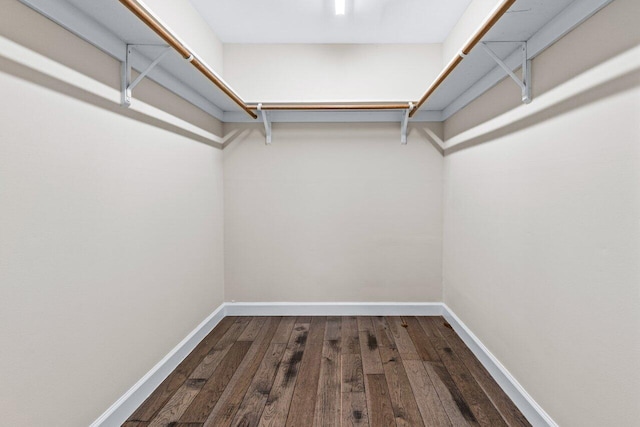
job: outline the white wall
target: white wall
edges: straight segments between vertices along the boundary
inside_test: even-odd
[[[640,394],[640,123],[640,72],[635,72],[531,119],[524,123],[505,123],[500,135],[481,144],[451,152],[445,157],[444,300],[560,426],[640,426],[637,408]],[[640,44],[640,32],[634,18],[640,15],[640,4],[632,0],[617,0],[533,61],[534,101],[550,88],[559,87],[575,73],[592,67],[623,50]],[[511,82],[507,80],[453,117],[445,126],[448,136],[474,125],[483,122],[518,98],[517,89],[511,93]]]
[[[265,102],[290,101],[304,102],[317,101],[405,101],[418,99],[441,70],[441,44],[390,45],[342,44],[338,45],[264,44],[224,44],[225,78],[246,100]]]
[[[223,222],[222,151],[169,131],[141,122],[110,109],[72,96],[63,86],[0,56],[0,277],[0,379],[0,412],[3,425],[38,426],[87,426],[148,371],[223,301]],[[117,85],[118,63],[17,2],[3,0],[0,18],[0,34],[71,65],[78,61],[77,67],[96,79],[111,83],[110,69]],[[155,85],[145,84],[146,92],[182,108],[184,117],[214,128],[220,124],[204,122],[199,112]],[[38,32],[26,32],[23,28],[38,28]],[[72,59],[69,49],[81,58]]]
[[[190,48],[214,70],[220,77],[224,76],[223,45],[213,30],[195,8],[189,0],[145,0],[145,4]]]
[[[473,33],[476,31],[498,3],[498,0],[472,0],[467,8],[444,42],[442,52],[443,66],[449,63],[450,60],[454,58]]]
[[[227,301],[441,301],[442,155],[415,129],[410,133],[408,146],[399,144],[399,125],[395,123],[366,123],[362,124],[275,124],[273,145],[265,146],[263,131],[259,126],[225,125],[227,133],[234,130],[244,131],[224,151],[225,185],[225,295]]]

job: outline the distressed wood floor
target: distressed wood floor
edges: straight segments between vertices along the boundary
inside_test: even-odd
[[[124,427],[173,426],[177,427],[224,426],[291,426],[295,427],[328,426],[528,426],[528,422],[442,317],[226,317],[219,324],[133,414]]]

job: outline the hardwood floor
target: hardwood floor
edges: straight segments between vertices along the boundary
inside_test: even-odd
[[[218,325],[132,415],[123,427],[170,426],[174,427],[267,426],[376,426],[530,426],[528,422],[442,317],[226,317]]]

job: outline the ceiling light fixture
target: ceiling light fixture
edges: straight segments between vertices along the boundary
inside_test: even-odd
[[[346,7],[346,0],[335,0],[335,14],[338,15],[345,15]]]

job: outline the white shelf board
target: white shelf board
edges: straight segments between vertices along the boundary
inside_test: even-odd
[[[166,45],[166,43],[117,0],[19,0],[23,3],[120,61],[125,61],[126,44],[141,44]],[[222,120],[224,111],[243,111],[233,101],[176,52],[172,48],[170,53],[148,74],[149,78],[185,99],[218,119]],[[137,49],[132,61],[133,68],[139,71],[144,70],[153,59],[154,49]],[[133,96],[135,101],[135,89]]]
[[[613,0],[518,0],[482,39],[483,42],[528,42],[528,58],[532,59]],[[442,111],[441,119],[445,120],[464,107],[507,77],[506,72],[496,64],[478,44],[463,60],[425,103],[421,109]],[[493,51],[514,71],[522,65],[522,56],[517,43],[495,43],[490,45]]]
[[[19,0],[65,28],[117,59],[124,61],[126,44],[164,44],[163,40],[116,0]],[[533,58],[613,0],[518,0],[484,37],[482,41],[528,41],[529,59]],[[428,121],[444,121],[505,78],[507,74],[477,45],[434,93],[411,120],[415,122]],[[196,70],[174,50],[155,68],[149,73],[148,77],[222,121],[229,122],[247,122],[254,121],[220,90]],[[270,112],[270,119],[274,122],[372,122],[399,121],[402,115],[399,111],[293,111],[289,112]],[[491,47],[513,70],[521,66],[522,59],[516,44],[500,43]],[[132,67],[137,70],[143,70],[153,58],[153,50],[149,49],[147,55],[135,55]],[[426,89],[430,82],[425,82]]]

